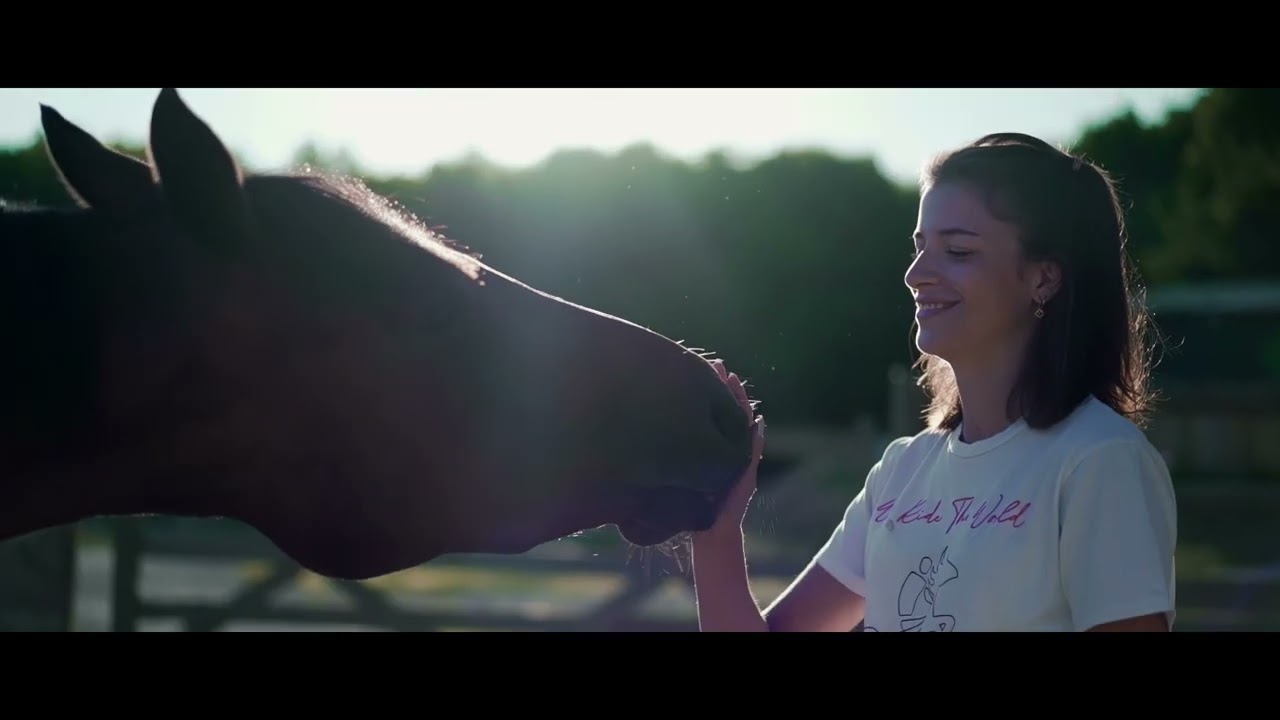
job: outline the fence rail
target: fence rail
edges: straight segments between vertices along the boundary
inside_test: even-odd
[[[674,580],[688,586],[692,578],[680,559],[653,553],[632,557],[610,549],[583,557],[545,557],[536,550],[524,555],[450,555],[404,573],[447,574],[458,571],[527,576],[542,587],[576,577],[609,578],[613,587],[593,602],[565,603],[586,607],[557,614],[543,614],[481,607],[482,603],[442,603],[411,596],[399,601],[395,592],[379,586],[383,583],[328,580],[311,575],[265,543],[242,537],[223,544],[146,540],[145,519],[125,519],[115,522],[115,595],[112,630],[133,632],[145,618],[179,619],[185,631],[212,631],[234,621],[341,624],[405,631],[431,631],[451,628],[558,631],[628,631],[661,632],[697,630],[692,617],[645,617],[644,605]],[[260,569],[228,598],[148,599],[141,582],[143,560],[227,561]],[[319,607],[314,603],[281,605],[272,598],[308,579],[318,580],[333,591]],[[752,562],[754,578],[790,578],[800,567],[788,562]]]

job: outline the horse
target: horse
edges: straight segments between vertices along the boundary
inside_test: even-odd
[[[0,363],[0,540],[93,517],[156,515],[237,520],[253,528],[299,565],[324,577],[361,580],[420,565],[446,553],[516,553],[587,530],[614,527],[631,546],[652,547],[711,525],[752,457],[753,404],[717,358],[630,321],[543,292],[495,269],[357,179],[305,169],[249,173],[174,89],[165,88],[153,104],[144,160],[109,148],[48,105],[40,104],[45,149],[72,201],[65,205],[0,210],[0,300],[5,346]]]

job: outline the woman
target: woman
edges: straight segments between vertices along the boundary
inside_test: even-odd
[[[1001,631],[1170,630],[1174,616],[1176,502],[1167,467],[1139,428],[1149,404],[1143,304],[1133,296],[1124,251],[1125,226],[1115,188],[1103,169],[1032,137],[1001,132],[936,159],[924,175],[912,260],[904,280],[914,298],[923,384],[931,397],[926,430],[891,442],[829,538],[802,573],[762,614],[747,582],[741,520],[755,487],[755,467],[750,468],[717,524],[692,541],[699,623],[704,631],[849,631],[862,621],[866,631]],[[757,418],[757,451],[763,443],[763,418]],[[737,377],[725,376],[745,403]]]

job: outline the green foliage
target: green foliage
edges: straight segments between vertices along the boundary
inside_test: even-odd
[[[1208,92],[1191,108],[1171,113],[1163,122],[1147,128],[1129,113],[1086,132],[1077,147],[1119,176],[1132,202],[1130,225],[1134,251],[1149,282],[1280,278],[1280,244],[1274,240],[1280,220],[1280,90],[1265,88],[1216,88]]]

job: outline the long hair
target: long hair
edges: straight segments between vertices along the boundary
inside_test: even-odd
[[[1044,315],[1036,324],[1007,405],[1011,416],[1021,416],[1033,428],[1046,428],[1063,419],[1091,394],[1140,426],[1145,426],[1154,397],[1150,388],[1150,352],[1146,334],[1154,329],[1146,309],[1145,294],[1127,251],[1126,227],[1117,185],[1104,169],[1080,156],[1065,152],[1035,137],[1018,133],[995,133],[936,158],[921,176],[922,191],[940,183],[958,182],[979,190],[993,216],[1017,226],[1023,258],[1028,261],[1053,260],[1061,269],[1061,288],[1043,307]],[[963,414],[955,378],[949,363],[925,353],[915,363],[923,371],[918,382],[931,399],[923,415],[931,429],[958,428]]]

